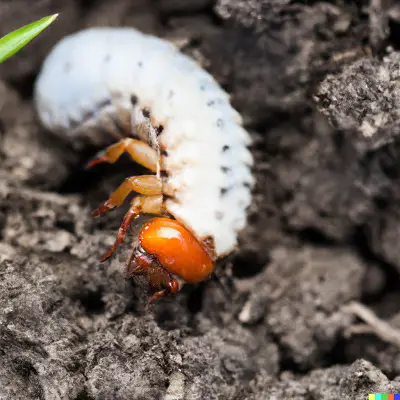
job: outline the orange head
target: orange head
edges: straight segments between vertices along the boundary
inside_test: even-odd
[[[195,236],[180,223],[173,219],[158,217],[150,220],[143,225],[139,235],[139,243],[142,249],[155,258],[168,273],[178,276],[188,283],[195,283],[200,282],[208,278],[214,270],[214,261],[203,245],[199,242]]]

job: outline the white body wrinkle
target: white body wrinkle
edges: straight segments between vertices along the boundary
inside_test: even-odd
[[[169,213],[194,233],[198,239],[213,238],[217,256],[221,257],[232,251],[237,243],[237,235],[246,225],[246,211],[251,201],[251,190],[255,182],[251,172],[253,158],[247,147],[250,143],[250,136],[242,126],[242,118],[229,102],[229,96],[208,73],[187,56],[181,53],[169,42],[152,36],[143,34],[132,28],[91,28],[66,37],[57,44],[45,61],[35,86],[35,103],[40,120],[49,130],[74,139],[81,135],[95,136],[96,129],[105,129],[117,137],[128,134],[150,144],[159,151],[159,169],[163,182],[164,205]]]

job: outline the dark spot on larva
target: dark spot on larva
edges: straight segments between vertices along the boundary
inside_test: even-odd
[[[167,157],[168,155],[168,154],[167,150],[161,150],[160,153],[161,156],[163,156]]]
[[[160,172],[160,176],[163,178],[167,178],[169,175],[167,171],[165,170],[161,170]]]
[[[75,120],[70,117],[68,117],[68,124],[69,128],[73,129],[73,128],[77,127],[78,123],[79,122]]]
[[[224,124],[223,120],[220,118],[219,118],[216,123],[217,127],[219,128],[223,128]]]
[[[82,123],[83,123],[87,121],[93,117],[94,113],[93,111],[87,111],[83,114]]]
[[[138,97],[134,94],[132,94],[130,98],[131,103],[133,106],[137,106],[136,105],[138,102]]]
[[[215,101],[211,100],[213,101],[209,101],[207,104],[207,106],[212,107],[215,103]]]
[[[244,181],[243,186],[250,189],[251,188],[251,184],[249,182],[245,182]]]
[[[156,129],[156,135],[158,136],[163,132],[164,128],[162,125],[159,125]]]
[[[228,145],[224,145],[222,149],[223,152],[225,152],[229,150],[230,148],[230,146]]]
[[[103,58],[104,63],[108,63],[111,59],[111,55],[109,54],[107,54],[104,58],[104,60]]]
[[[65,73],[69,73],[72,68],[72,66],[70,62],[66,62],[64,65],[64,68],[63,69]]]
[[[203,91],[207,90],[206,89],[206,85],[205,84],[201,84],[200,86],[200,90]]]
[[[230,171],[230,168],[225,166],[221,166],[221,171],[226,174],[227,173]]]
[[[168,96],[168,100],[171,99],[174,95],[174,91],[172,90],[170,90]]]
[[[146,108],[145,107],[142,111],[142,113],[145,118],[149,118],[150,116],[150,110]]]
[[[100,109],[107,106],[111,105],[111,99],[104,99],[104,100],[100,102],[97,104],[97,108]]]
[[[221,188],[220,191],[220,195],[223,196],[224,195],[228,192],[228,188]]]
[[[138,64],[139,67],[143,67],[143,62],[139,61]]]
[[[217,220],[222,220],[224,216],[224,213],[220,211],[217,211],[215,214]]]

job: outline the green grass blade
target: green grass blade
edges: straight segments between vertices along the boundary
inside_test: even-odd
[[[53,22],[57,18],[58,14],[50,15],[39,20],[24,26],[4,36],[0,40],[0,63],[1,63],[13,55],[28,43]]]

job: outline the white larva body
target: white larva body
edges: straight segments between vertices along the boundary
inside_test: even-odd
[[[251,142],[248,133],[243,129],[240,115],[231,107],[228,96],[211,76],[167,41],[141,33],[131,28],[91,28],[67,37],[58,43],[45,61],[35,87],[35,102],[40,119],[46,127],[53,131],[76,138],[92,128],[110,127],[117,117],[118,123],[131,131],[147,122],[149,129],[135,131],[143,141],[156,136],[157,128],[162,124],[163,130],[156,139],[161,150],[160,167],[164,171],[163,182],[164,201],[167,211],[184,224],[201,240],[207,237],[213,237],[217,256],[227,255],[236,246],[238,232],[246,225],[246,210],[250,203],[253,178],[251,173],[252,157],[246,146]]]

